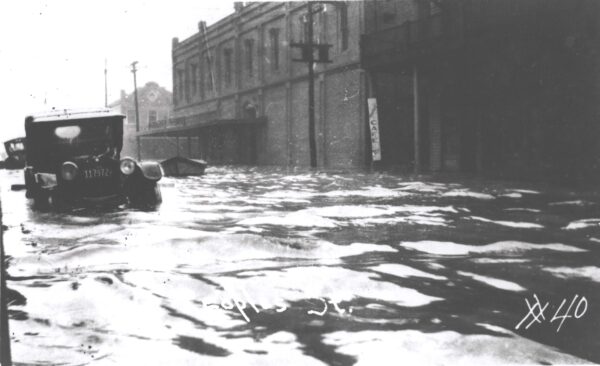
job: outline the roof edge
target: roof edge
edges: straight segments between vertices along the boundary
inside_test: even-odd
[[[113,117],[120,116],[125,117],[122,114],[108,108],[97,108],[93,109],[72,109],[54,110],[36,113],[30,115],[26,118],[31,118],[34,122],[50,121],[84,119],[94,118]]]

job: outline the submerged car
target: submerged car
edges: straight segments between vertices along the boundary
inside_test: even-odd
[[[4,162],[4,167],[7,169],[20,169],[24,168],[25,164],[26,149],[25,148],[25,138],[16,138],[4,142],[5,149],[8,156]]]
[[[50,205],[93,206],[129,203],[136,205],[155,205],[161,202],[161,195],[158,183],[162,176],[162,171],[158,162],[140,162],[128,157],[121,158],[124,116],[106,109],[92,111],[58,111],[26,117],[25,124],[27,151],[25,173],[25,182],[26,196],[33,199],[36,206],[43,207]]]

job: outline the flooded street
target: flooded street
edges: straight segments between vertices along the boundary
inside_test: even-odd
[[[600,195],[526,185],[473,182],[451,183],[416,181],[388,174],[295,172],[252,168],[210,168],[204,177],[162,179],[163,204],[155,211],[125,209],[102,212],[83,210],[67,213],[34,212],[24,193],[10,191],[10,184],[22,183],[22,171],[0,171],[1,192],[11,300],[9,305],[13,360],[17,365],[338,365],[409,364],[567,364],[600,363]]]

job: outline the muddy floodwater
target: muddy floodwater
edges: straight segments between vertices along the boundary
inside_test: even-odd
[[[18,365],[387,365],[406,364],[575,364],[600,362],[600,194],[526,184],[493,183],[477,181],[437,182],[376,173],[292,171],[248,168],[210,168],[204,177],[162,179],[163,204],[156,210],[146,211],[124,208],[108,211],[81,210],[63,213],[34,211],[22,192],[11,191],[9,185],[22,182],[22,171],[0,171],[0,180],[10,292],[9,305],[13,360]]]

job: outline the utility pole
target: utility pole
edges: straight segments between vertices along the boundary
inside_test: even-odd
[[[137,158],[139,162],[141,159],[140,143],[139,130],[139,110],[138,99],[137,88],[136,71],[137,71],[136,67],[137,61],[133,61],[131,65],[132,69],[131,72],[133,73],[134,87],[134,100],[135,104],[136,126],[136,136],[137,154]]]
[[[314,11],[312,1],[307,1],[307,14],[306,19],[307,23],[306,38],[305,43],[291,43],[290,46],[301,50],[301,59],[293,59],[291,61],[306,62],[308,66],[308,120],[309,124],[308,129],[309,137],[310,163],[312,168],[317,167],[316,136],[315,126],[314,75],[314,67],[315,63],[329,63],[333,62],[329,58],[329,49],[333,46],[329,44],[321,44],[313,42],[313,14],[322,11],[324,4],[333,4],[338,5],[337,2],[329,1],[319,1],[315,2],[320,6]],[[314,53],[316,48],[319,57],[315,60]]]
[[[307,63],[308,65],[308,101],[309,105],[308,110],[309,128],[309,138],[310,160],[311,168],[316,168],[317,166],[316,144],[315,125],[315,112],[314,89],[314,65],[313,42],[313,15],[312,4],[309,0],[307,4],[308,16],[308,31],[306,44],[309,50]]]
[[[104,81],[105,97],[105,107],[109,107],[108,106],[107,100],[108,102],[107,95],[107,60],[105,59],[104,77]]]
[[[421,170],[420,142],[420,98],[419,75],[419,71],[416,62],[413,69],[413,101],[414,129],[414,174],[420,174]]]

